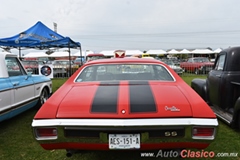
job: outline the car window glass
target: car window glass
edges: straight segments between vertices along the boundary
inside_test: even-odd
[[[170,81],[174,81],[174,79],[167,69],[163,66],[162,65],[142,64],[110,64],[106,65],[97,65],[89,66],[83,69],[83,70],[78,77],[77,76],[76,82],[90,81],[112,81],[129,80],[127,81],[134,80],[155,80]]]
[[[191,58],[187,60],[189,61],[187,62],[193,62],[193,59]]]
[[[216,63],[215,70],[223,70],[225,59],[225,55],[220,55]]]
[[[13,57],[6,57],[5,60],[5,65],[6,63],[8,73],[10,77],[13,76],[27,75],[26,74],[26,73],[22,66],[18,60],[17,58]]]
[[[97,68],[97,72],[106,72],[106,67],[104,66],[100,66]]]

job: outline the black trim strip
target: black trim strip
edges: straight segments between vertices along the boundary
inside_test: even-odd
[[[117,113],[118,98],[119,84],[120,83],[111,84],[107,84],[103,82],[99,84],[99,86],[94,97],[93,104],[92,102],[91,112],[104,113]],[[106,99],[107,97],[107,101]]]
[[[6,89],[0,90],[0,92],[4,92],[7,91],[15,89],[13,88],[8,88]]]
[[[133,82],[129,81],[130,99],[130,111],[131,113],[146,112],[156,112],[157,109],[156,108],[155,100],[154,99],[153,94],[149,85],[148,81],[143,81],[140,83]]]
[[[64,133],[65,137],[80,137],[85,138],[83,137],[100,138],[100,133],[115,134],[126,134],[141,133],[145,133],[147,132],[149,136],[149,138],[175,138],[184,137],[185,135],[185,128],[183,127],[163,127],[159,128],[149,127],[142,127],[138,128],[132,127],[117,127],[113,128],[99,127],[94,127],[89,128],[79,127],[74,128],[72,127],[65,127],[64,129]]]

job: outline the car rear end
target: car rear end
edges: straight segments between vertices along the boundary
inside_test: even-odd
[[[126,81],[119,84],[114,84],[108,85],[101,83],[88,84],[73,87],[68,93],[58,106],[57,112],[54,119],[46,118],[42,119],[38,119],[38,114],[35,118],[32,125],[35,137],[44,149],[65,149],[90,150],[139,149],[143,150],[164,149],[189,148],[195,148],[199,149],[206,148],[215,138],[218,123],[214,113],[203,113],[199,116],[195,116],[197,111],[193,111],[192,105],[197,105],[193,102],[189,103],[187,98],[182,94],[180,89],[173,85],[166,84],[158,85],[154,82],[150,83],[137,83],[129,85]],[[144,89],[144,93],[139,91],[139,86],[136,89],[136,85],[142,85],[140,90]],[[109,99],[107,102],[102,99],[107,96]],[[78,97],[78,101],[70,102]],[[79,93],[79,90],[84,90],[85,92]],[[175,101],[169,102],[173,97]],[[207,107],[206,112],[211,111]],[[201,116],[205,114],[206,117]],[[104,90],[106,93],[101,92]]]
[[[128,59],[130,64],[123,64],[114,63],[110,70],[116,69],[115,75],[109,75],[108,79],[100,80],[98,76],[94,74],[94,79],[90,76],[95,72],[103,76],[103,70],[98,70],[102,65],[93,65],[103,61],[90,62],[82,67],[84,70],[74,74],[49,100],[38,112],[35,116],[32,125],[35,138],[41,145],[45,149],[49,150],[56,149],[79,150],[145,150],[164,149],[191,148],[202,149],[208,147],[211,142],[215,139],[216,131],[218,124],[216,117],[212,111],[208,106],[174,71],[172,73],[166,72],[170,68],[155,60],[154,62],[161,66],[155,66],[154,72],[163,71],[164,76],[153,79],[150,74],[146,74],[143,72],[150,70],[151,64],[139,66],[139,62],[132,63],[135,60]],[[105,66],[104,72],[109,70],[108,66]],[[153,60],[142,60],[147,63]],[[122,77],[117,76],[121,71]],[[116,62],[125,60],[115,60]],[[93,69],[91,65],[97,68]],[[137,77],[137,79],[131,79]]]

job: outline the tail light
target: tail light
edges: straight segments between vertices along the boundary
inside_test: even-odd
[[[48,140],[57,139],[57,128],[51,127],[47,127],[49,128],[37,128],[33,129],[35,130],[35,136],[37,140]]]
[[[215,128],[213,127],[193,127],[192,130],[192,138],[195,139],[206,139],[213,140],[215,137]]]

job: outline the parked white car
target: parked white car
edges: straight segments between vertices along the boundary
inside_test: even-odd
[[[37,75],[32,75],[31,73],[27,73],[23,65],[17,56],[18,55],[11,54],[7,52],[1,52],[0,55],[0,113],[0,122],[13,117],[35,106],[40,107],[48,99],[52,92],[52,83],[51,79],[45,76]]]
[[[68,77],[69,71],[70,69],[75,68],[78,68],[78,65],[73,63],[75,62],[74,61],[64,60],[55,60],[52,62],[53,66],[53,71],[54,77]],[[70,62],[71,64],[71,68],[70,67]]]
[[[180,75],[184,73],[184,71],[181,67],[177,65],[171,60],[161,60],[165,63],[171,68],[178,74]]]

